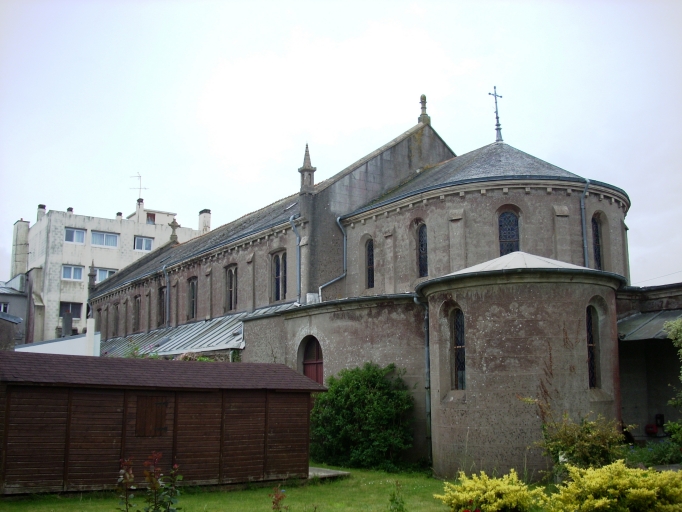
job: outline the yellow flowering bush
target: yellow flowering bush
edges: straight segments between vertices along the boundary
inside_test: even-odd
[[[621,459],[611,464],[598,468],[581,469],[570,465],[566,467],[569,480],[558,487],[558,492],[543,500],[547,511],[554,512],[594,511],[607,512],[648,512],[652,511],[663,512],[682,512],[682,473],[670,471],[657,472],[651,469],[647,470],[628,468]]]
[[[542,499],[544,495],[542,489],[529,489],[525,483],[519,480],[517,473],[512,469],[510,473],[500,478],[489,478],[483,470],[479,475],[466,476],[463,472],[459,472],[459,485],[444,483],[444,494],[433,496],[448,506],[452,512],[476,511],[489,512],[524,512],[532,510]]]

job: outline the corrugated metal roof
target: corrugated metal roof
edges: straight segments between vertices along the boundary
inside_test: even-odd
[[[201,352],[220,351],[244,348],[243,327],[243,321],[250,318],[263,316],[282,311],[295,307],[296,303],[285,303],[259,309],[250,313],[245,312],[228,315],[208,320],[195,322],[174,327],[161,328],[145,333],[132,334],[124,337],[118,337],[107,340],[101,344],[100,354],[105,357],[125,357],[135,350],[140,354],[147,354],[154,353],[160,356],[170,356],[182,354],[188,352]]]
[[[632,341],[654,339],[666,339],[667,335],[663,329],[663,325],[667,322],[682,318],[682,309],[676,309],[674,310],[669,310],[641,313],[636,314],[623,319],[618,322],[618,336],[621,341]]]

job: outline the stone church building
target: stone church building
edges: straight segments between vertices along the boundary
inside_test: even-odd
[[[367,361],[400,366],[415,397],[414,457],[431,457],[436,474],[449,477],[459,470],[545,469],[546,462],[533,444],[542,435],[536,408],[520,398],[531,397],[550,402],[554,410],[577,418],[592,412],[639,425],[636,435],[643,438],[645,425],[677,416],[667,405],[669,387],[680,372],[674,349],[661,331],[662,321],[682,315],[682,285],[647,288],[630,288],[626,218],[630,203],[627,193],[616,186],[582,177],[534,157],[503,142],[498,124],[497,142],[458,156],[432,127],[424,95],[417,125],[325,181],[317,183],[307,146],[300,174],[300,191],[185,243],[170,242],[91,288],[89,303],[103,340],[102,355],[121,355],[131,349],[171,356],[185,352],[239,351],[242,361],[284,363],[320,382],[342,369],[356,367]]]

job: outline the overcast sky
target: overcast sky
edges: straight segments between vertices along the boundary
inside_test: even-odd
[[[488,93],[498,86],[503,134],[506,143],[584,177],[623,187],[633,201],[628,216],[632,283],[645,286],[682,281],[682,1],[547,1],[543,2],[441,1],[272,1],[20,1],[0,1],[0,273],[0,281],[9,278],[13,222],[22,218],[35,222],[37,204],[62,211],[71,206],[79,214],[113,218],[117,211],[132,214],[138,196],[136,174],[141,174],[146,207],[176,212],[179,224],[196,228],[200,209],[211,208],[213,228],[298,191],[304,147],[308,143],[319,182],[417,124],[420,94],[426,94],[432,125],[458,155],[494,141],[494,104]]]

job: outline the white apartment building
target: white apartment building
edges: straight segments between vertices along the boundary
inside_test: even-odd
[[[72,334],[84,332],[87,315],[88,283],[89,266],[94,265],[98,283],[124,267],[171,241],[175,213],[146,209],[142,199],[138,199],[135,212],[123,218],[121,211],[113,219],[76,215],[71,207],[65,211],[46,210],[45,205],[38,205],[37,220],[31,227],[28,221],[20,220],[14,224],[11,275],[27,274],[28,308],[26,322],[26,343],[36,342],[62,336],[62,315],[68,311],[73,317]],[[202,210],[199,215],[199,229],[177,227],[175,233],[179,244],[210,231],[210,210]]]

